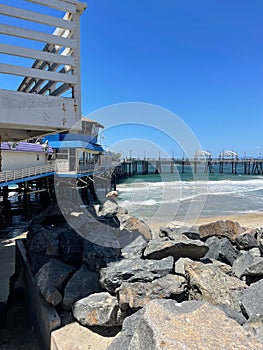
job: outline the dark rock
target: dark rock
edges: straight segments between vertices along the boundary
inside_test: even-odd
[[[91,242],[87,240],[84,241],[83,256],[83,261],[85,261],[89,269],[93,271],[99,271],[101,267],[106,267],[107,264],[113,261],[115,261],[120,257],[121,253],[119,248],[113,248],[96,244]]]
[[[34,217],[31,223],[34,224],[38,224],[48,226],[59,226],[60,224],[65,222],[65,219],[60,209],[57,204],[54,204],[50,205],[38,215]]]
[[[198,259],[202,257],[206,254],[209,249],[207,245],[200,241],[187,239],[187,240],[178,241],[174,241],[168,240],[166,241],[158,239],[150,240],[143,254],[145,258],[150,259],[161,259],[168,256],[173,256],[176,260],[182,257],[188,257],[194,259]]]
[[[251,318],[252,318],[257,315],[263,316],[263,280],[254,283],[247,288],[242,295],[240,299],[242,311],[243,311],[246,317]]]
[[[253,248],[258,246],[258,242],[257,241],[252,235],[248,233],[245,233],[239,236],[235,239],[235,242],[237,246],[240,250],[243,249],[248,249]]]
[[[55,306],[59,304],[62,300],[62,294],[61,294],[63,287],[64,283],[69,277],[73,272],[75,268],[69,265],[67,265],[60,261],[55,259],[52,259],[47,263],[41,267],[41,268],[38,272],[35,277],[37,285],[41,293],[46,300],[50,303]]]
[[[82,259],[83,241],[82,237],[79,235],[73,230],[69,228],[66,228],[61,232],[60,237],[60,257],[64,262],[75,265],[79,265],[82,263]]]
[[[88,296],[91,294],[100,292],[102,291],[101,287],[99,283],[99,273],[89,270],[86,264],[83,264],[79,270],[77,270],[68,282],[65,288],[62,306],[65,310],[70,310],[73,304],[78,300]]]
[[[176,273],[179,265],[181,265],[181,269],[185,274],[188,280],[190,286],[189,295],[189,300],[204,300],[215,305],[226,305],[239,312],[240,312],[239,298],[247,287],[246,283],[233,276],[230,276],[213,264],[204,264],[200,262],[192,261],[189,259],[182,259],[182,263],[180,258],[175,269]]]
[[[249,338],[247,332],[235,321],[227,316],[222,310],[207,303],[189,302],[187,301],[179,304],[171,300],[153,300],[146,305],[135,327],[134,333],[127,350],[137,350],[146,349],[157,350],[161,349],[165,350],[172,349],[181,350],[192,349],[205,350],[209,349],[226,350],[245,350],[249,349],[258,350],[262,349],[262,344],[253,339]],[[117,346],[111,350],[121,350]]]
[[[123,323],[122,330],[115,338],[111,344],[107,347],[107,350],[123,350],[128,349],[128,348],[136,327],[144,311],[143,310],[139,310],[130,316],[124,319]]]
[[[100,282],[102,286],[110,292],[114,292],[124,281],[135,282],[150,282],[156,279],[164,276],[173,271],[174,260],[173,257],[168,257],[159,261],[153,260],[131,259],[124,259],[117,262],[110,263],[108,267],[100,269]]]
[[[247,252],[243,252],[243,254],[239,255],[235,261],[234,262],[232,268],[235,274],[238,278],[241,278],[243,275],[245,271],[252,263],[254,259],[252,255],[251,255]]]
[[[212,236],[222,236],[226,237],[232,241],[233,243],[235,239],[235,238],[245,232],[245,229],[241,227],[239,223],[229,220],[221,220],[207,224],[199,226],[199,232],[201,239],[205,239]]]
[[[209,258],[218,260],[223,262],[232,266],[232,265],[234,261],[237,257],[239,253],[237,249],[235,249],[227,238],[223,237],[221,238],[214,236],[215,237],[211,237],[206,240],[206,244],[209,248],[208,252],[206,253],[205,258]]]
[[[113,296],[106,292],[96,293],[91,295],[76,302],[73,306],[73,315],[82,325],[87,326],[98,326],[109,327],[118,326],[122,324],[123,319],[121,313],[119,309],[117,298]]]
[[[143,252],[147,245],[147,240],[142,236],[140,235],[137,237],[128,244],[121,249],[122,255],[124,258],[128,259],[137,258],[141,258],[143,254]]]
[[[181,276],[168,274],[167,276],[158,279],[151,282],[146,283],[140,282],[131,283],[127,282],[123,282],[120,287],[116,291],[118,300],[120,308],[123,310],[131,309],[135,311],[145,306],[150,300],[157,299],[166,299],[170,298],[179,301],[181,301],[185,299],[187,292],[187,282],[185,277]]]

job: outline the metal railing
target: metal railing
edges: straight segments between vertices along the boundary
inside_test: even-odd
[[[54,164],[49,164],[45,165],[42,165],[25,168],[19,169],[6,170],[2,172],[0,172],[0,184],[6,182],[14,181],[18,179],[21,179],[48,173],[53,172],[55,168]]]

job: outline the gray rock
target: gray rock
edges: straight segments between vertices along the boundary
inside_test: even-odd
[[[252,235],[253,234],[245,233],[239,236],[235,239],[235,242],[237,246],[240,250],[243,249],[248,249],[253,248],[258,246],[258,242],[257,241]]]
[[[102,206],[99,210],[98,215],[101,216],[106,216],[104,217],[112,216],[116,215],[118,212],[118,204],[116,202],[109,200],[107,200]]]
[[[155,239],[150,241],[149,242],[143,254],[145,258],[150,259],[160,259],[164,258],[168,256],[173,256],[176,260],[182,257],[187,257],[193,259],[198,259],[202,257],[206,254],[209,249],[207,245],[200,241],[187,239],[187,240],[176,241]]]
[[[234,248],[228,239],[224,237],[221,238],[215,236],[208,238],[206,241],[206,245],[208,245],[209,249],[204,258],[209,258],[218,260],[223,262],[232,266],[233,263],[237,257],[239,253],[237,249]]]
[[[141,258],[143,254],[143,250],[145,249],[147,245],[147,240],[141,235],[137,237],[132,241],[121,249],[122,256],[127,259],[136,258]]]
[[[226,350],[245,350],[249,349],[258,350],[262,349],[262,344],[253,339],[249,338],[247,333],[237,322],[232,319],[227,317],[223,311],[207,303],[189,302],[185,302],[178,304],[171,300],[153,300],[146,305],[141,316],[138,321],[131,340],[127,350],[141,350],[145,349],[154,350],[168,350],[172,349],[181,350],[192,349],[205,350],[209,349]],[[112,348],[115,350],[121,350],[118,348]]]
[[[229,220],[221,220],[207,224],[201,225],[199,228],[199,233],[201,238],[205,239],[212,236],[222,236],[226,237],[232,241],[233,243],[235,239],[235,238],[245,232],[245,229],[241,227],[239,223]]]
[[[254,259],[248,252],[244,252],[243,254],[239,255],[235,261],[234,262],[232,268],[235,274],[238,278],[241,278],[245,271],[252,263]]]
[[[181,301],[185,299],[187,292],[187,282],[185,277],[181,276],[168,274],[167,276],[158,279],[151,282],[146,283],[140,282],[131,283],[127,282],[123,282],[120,287],[116,291],[118,300],[120,308],[123,310],[131,309],[135,311],[145,306],[150,300],[157,299],[166,299],[170,298],[179,301]]]
[[[114,292],[124,281],[135,282],[150,282],[156,279],[164,276],[173,271],[174,260],[173,257],[169,257],[157,261],[153,260],[131,259],[124,259],[117,262],[110,263],[108,267],[100,269],[100,282],[103,288],[104,288],[110,292]]]
[[[259,257],[263,255],[262,254],[261,249],[256,247],[257,248],[252,248],[248,250],[248,252],[251,256],[255,257]]]
[[[77,270],[68,282],[65,288],[62,306],[66,310],[70,310],[72,306],[76,301],[80,299],[88,296],[94,293],[101,292],[102,289],[99,283],[99,273],[89,270],[86,264],[83,264],[79,270]]]
[[[220,304],[222,305],[218,305],[218,306],[228,317],[233,319],[241,325],[243,325],[247,322],[247,318],[244,316],[242,312],[238,312],[235,310],[234,310],[227,305],[225,304]]]
[[[73,315],[82,325],[87,326],[98,326],[109,327],[118,326],[122,324],[123,319],[121,313],[119,309],[117,298],[113,296],[106,292],[96,293],[91,295],[76,302],[73,306]]]
[[[101,267],[106,267],[107,263],[114,261],[115,261],[120,257],[121,253],[120,249],[118,248],[104,246],[93,243],[88,240],[84,240],[83,257],[83,261],[85,261],[89,269],[93,271],[99,271]]]
[[[124,319],[123,323],[122,330],[115,338],[112,343],[108,346],[107,350],[123,350],[128,349],[128,347],[130,343],[136,327],[143,313],[143,310],[141,309],[130,316]]]
[[[192,261],[189,259],[183,259],[182,264],[179,259],[178,265],[185,265],[180,269],[183,269],[190,285],[189,296],[189,300],[204,300],[215,305],[226,305],[240,313],[239,298],[247,287],[247,284],[237,278],[226,274],[222,269],[217,267],[213,263],[209,264],[205,264],[200,262]]]
[[[41,267],[41,268],[38,272],[35,277],[37,285],[41,293],[46,300],[51,304],[55,306],[59,304],[62,300],[62,291],[64,283],[73,272],[75,268],[60,261],[55,259],[52,259],[47,263]]]
[[[136,234],[141,235],[147,240],[153,239],[152,238],[152,231],[148,225],[142,220],[136,217],[127,214],[123,215],[124,214],[118,215],[117,213],[117,217],[119,218],[121,224],[120,229],[122,230],[126,230]]]
[[[247,267],[242,275],[245,276],[249,276],[258,277],[263,276],[263,257],[255,257],[250,265]]]
[[[261,315],[257,315],[247,321],[243,326],[244,329],[248,331],[252,338],[256,339],[259,342],[263,343],[263,316]],[[263,349],[263,346],[262,347]]]
[[[248,318],[252,318],[255,316],[263,316],[263,280],[259,280],[259,281],[252,284],[245,290],[240,299],[241,305],[242,310],[244,313]]]
[[[161,227],[159,231],[159,235],[161,238],[166,237],[167,237],[172,240],[183,240],[188,238],[189,239],[200,239],[200,234],[199,236],[198,228],[186,226],[180,226],[176,227]]]

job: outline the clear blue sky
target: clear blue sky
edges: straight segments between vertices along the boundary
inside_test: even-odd
[[[82,16],[82,111],[85,116],[93,111],[108,105],[132,101],[154,104],[167,109],[176,114],[186,122],[198,139],[204,149],[210,150],[215,156],[223,149],[235,150],[240,154],[257,155],[263,151],[262,133],[263,125],[263,0],[102,0],[89,0],[87,9]],[[19,7],[25,2],[17,0],[15,6]],[[6,0],[1,0],[2,4],[11,2]]]

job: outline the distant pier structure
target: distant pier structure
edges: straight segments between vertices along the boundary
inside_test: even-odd
[[[142,159],[124,159],[115,169],[113,175],[113,182],[116,183],[123,178],[136,175],[163,174],[173,173],[186,174],[230,174],[259,175],[263,175],[263,159],[257,158],[243,159],[239,159],[235,157],[231,158],[220,157],[217,159],[213,159],[209,157],[201,159],[195,158],[191,159],[181,158],[182,159],[172,158],[164,158],[152,159],[148,158]]]

